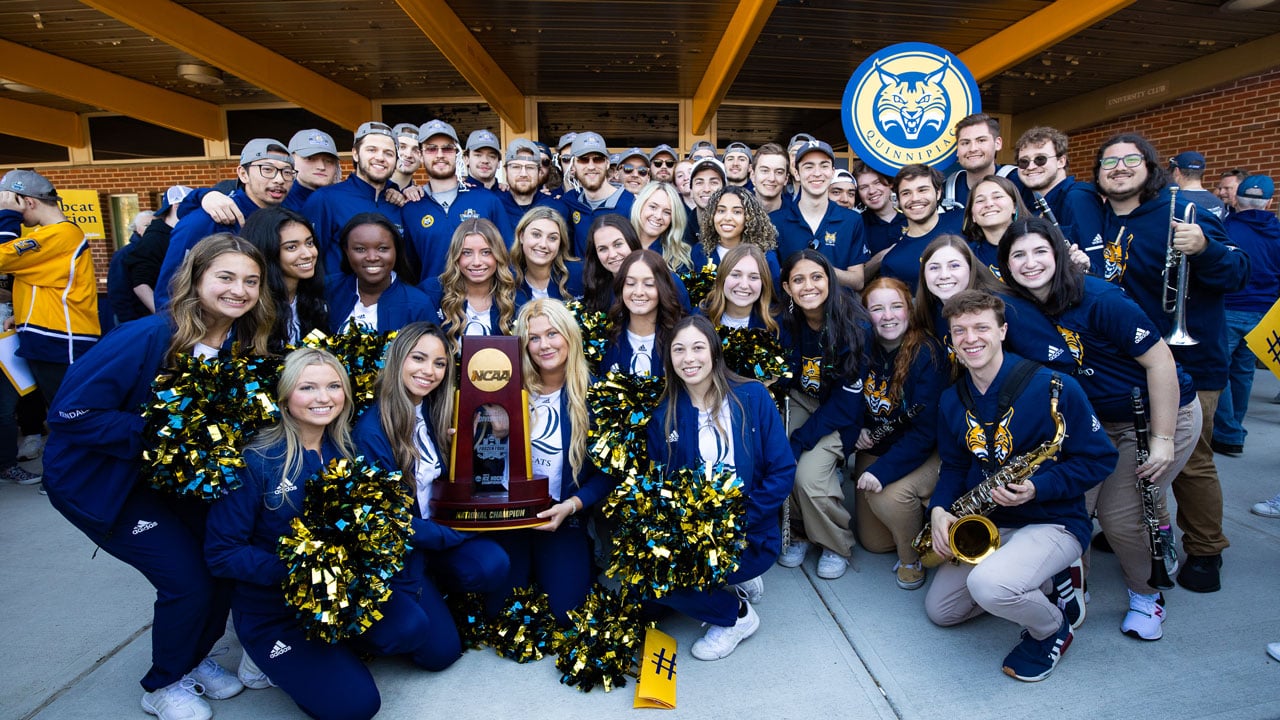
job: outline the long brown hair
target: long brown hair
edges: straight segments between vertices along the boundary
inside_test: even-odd
[[[448,338],[436,323],[419,321],[411,323],[400,329],[384,354],[384,366],[378,377],[379,418],[405,482],[412,490],[416,485],[416,468],[418,453],[414,440],[416,420],[416,405],[401,381],[401,371],[411,351],[423,337],[430,336],[438,338],[444,347],[447,360],[446,374],[438,386],[422,402],[424,420],[431,425],[438,451],[442,459],[446,457],[447,448],[443,447],[453,422],[453,393],[455,366]]]
[[[677,297],[677,291],[669,269],[661,255],[652,250],[635,250],[625,258],[614,278],[613,286],[614,298],[609,314],[609,320],[613,328],[610,340],[615,343],[628,328],[630,313],[624,302],[624,296],[626,277],[631,266],[638,263],[646,265],[654,276],[658,300],[657,307],[655,346],[665,349],[670,340],[672,328],[685,314]]]
[[[250,311],[233,322],[232,326],[242,351],[254,355],[266,355],[270,353],[270,337],[275,318],[275,306],[270,292],[266,288],[266,264],[260,251],[248,241],[229,233],[218,233],[202,239],[186,256],[171,280],[169,312],[175,329],[166,356],[166,363],[173,363],[179,354],[188,352],[207,334],[208,326],[199,295],[199,286],[210,266],[217,258],[225,254],[242,254],[257,264],[260,277],[258,300]]]
[[[693,328],[707,340],[712,362],[710,377],[711,385],[706,398],[710,417],[717,432],[728,442],[733,442],[733,427],[720,428],[719,408],[727,399],[742,412],[741,402],[732,392],[732,386],[755,381],[736,374],[728,368],[724,359],[722,342],[709,319],[695,314],[686,316],[675,323],[670,335],[662,349],[666,383],[661,402],[665,401],[667,413],[662,434],[670,438],[676,423],[678,397],[681,390],[687,391],[683,381],[674,368],[670,346],[679,332],[686,328]],[[685,439],[685,442],[697,442],[697,439]],[[745,436],[747,424],[742,429]]]
[[[934,315],[939,313],[943,303],[928,290],[925,280],[925,269],[928,259],[941,249],[948,247],[956,250],[964,257],[970,268],[969,282],[965,289],[979,289],[995,294],[1002,294],[1004,290],[1002,284],[984,263],[978,261],[967,241],[959,235],[946,234],[938,237],[929,243],[920,256],[915,302],[912,318],[912,325],[928,331],[940,338],[943,334],[934,325]]]
[[[572,297],[567,287],[568,276],[567,263],[577,259],[572,256],[573,235],[562,215],[553,208],[546,206],[535,206],[524,214],[517,225],[515,231],[516,240],[511,249],[510,260],[515,285],[518,289],[524,282],[526,259],[522,241],[523,236],[529,225],[538,220],[548,220],[555,224],[560,238],[558,251],[552,262],[552,276],[558,278],[556,282],[562,298]]]
[[[722,325],[720,321],[726,311],[728,303],[725,294],[725,284],[730,273],[746,257],[752,257],[757,263],[761,279],[761,293],[753,307],[752,311],[759,314],[767,330],[775,335],[779,333],[779,327],[774,317],[774,289],[772,285],[772,279],[764,252],[755,245],[744,243],[728,252],[719,264],[713,289],[703,303],[706,314],[714,325]]]
[[[877,289],[886,289],[896,292],[908,308],[909,323],[898,350],[894,363],[893,371],[888,390],[888,400],[895,405],[901,401],[911,368],[922,349],[929,352],[935,351],[934,341],[925,328],[917,324],[911,317],[912,300],[908,286],[899,279],[882,276],[874,280],[865,287],[861,294],[864,307],[869,307],[869,295]]]
[[[499,326],[493,329],[496,333],[509,334],[515,313],[516,282],[510,267],[510,258],[504,241],[496,226],[488,219],[478,218],[463,221],[454,232],[447,254],[446,270],[439,277],[443,292],[440,309],[448,326],[447,334],[450,339],[449,348],[457,348],[466,323],[465,305],[466,299],[465,281],[462,276],[460,259],[465,238],[472,235],[482,236],[496,261],[496,269],[491,282],[491,293],[499,311]]]

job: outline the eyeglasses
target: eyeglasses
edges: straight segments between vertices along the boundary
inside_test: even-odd
[[[1036,155],[1032,157],[1021,157],[1017,159],[1016,164],[1019,169],[1028,169],[1032,163],[1038,167],[1044,167],[1049,160],[1058,157],[1056,156]]]
[[[286,181],[292,181],[298,173],[290,168],[280,168],[276,166],[268,164],[252,164],[249,166],[258,168],[260,175],[265,179],[272,179],[279,175]]]
[[[568,165],[572,159],[572,155],[566,155],[561,155],[558,157],[559,163],[562,167]]]
[[[647,177],[649,174],[649,168],[645,166],[638,166],[630,164],[622,165],[621,167],[622,172],[627,175],[638,174],[643,177]]]
[[[1101,160],[1100,165],[1101,169],[1106,170],[1115,169],[1121,161],[1128,168],[1135,168],[1145,163],[1143,155],[1135,153],[1119,157],[1106,157]]]
[[[671,168],[676,165],[676,161],[672,160],[654,160],[650,162],[654,167],[661,168]]]
[[[538,171],[539,167],[536,163],[528,162],[521,162],[513,161],[506,164],[508,172],[528,172],[532,173]]]
[[[457,150],[456,146],[448,145],[433,145],[423,145],[421,148],[423,155],[433,155],[437,154],[444,155],[452,155],[456,154]]]

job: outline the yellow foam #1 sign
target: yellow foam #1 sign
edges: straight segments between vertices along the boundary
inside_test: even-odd
[[[633,707],[640,708],[674,709],[676,705],[677,675],[677,644],[674,638],[654,628],[650,628],[646,632],[640,663],[639,674]]]
[[[1245,341],[1256,357],[1262,361],[1275,376],[1280,377],[1280,301],[1276,301],[1259,323],[1245,337]]]

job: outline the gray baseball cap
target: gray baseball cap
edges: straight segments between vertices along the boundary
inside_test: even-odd
[[[392,129],[392,134],[397,138],[404,136],[408,136],[412,137],[416,140],[418,133],[418,126],[412,123],[398,123]]]
[[[570,132],[562,135],[559,139],[557,146],[556,145],[557,150],[572,145],[577,136],[577,132]]]
[[[366,136],[373,135],[382,135],[394,139],[394,134],[391,127],[384,123],[376,121],[370,121],[361,124],[355,133],[354,140],[357,143]]]
[[[660,144],[652,149],[647,158],[652,162],[653,158],[662,153],[671,155],[674,160],[680,160],[679,155],[670,145],[664,144]]]
[[[444,135],[450,138],[455,144],[459,142],[457,133],[451,125],[439,119],[433,119],[424,124],[419,128],[418,137],[419,143],[423,143],[432,137],[438,135]]]
[[[271,138],[255,138],[246,143],[240,156],[240,166],[247,165],[257,160],[270,158],[293,164],[292,157],[287,147],[279,141]]]
[[[638,147],[632,147],[618,154],[618,163],[621,164],[634,157],[637,157],[644,161],[646,167],[649,163],[649,158],[647,154]]]
[[[304,158],[308,158],[318,154],[329,154],[337,157],[338,153],[335,142],[330,135],[318,129],[308,129],[297,132],[291,139],[288,146],[289,152]]]
[[[541,154],[537,145],[531,141],[523,138],[518,138],[510,142],[506,152],[504,161],[509,162],[516,159],[519,155],[524,154],[532,156],[535,162],[541,162]]]
[[[51,182],[46,178],[34,171],[17,169],[5,174],[0,180],[0,191],[10,191],[18,195],[44,200],[58,200],[59,196]]]
[[[753,158],[753,154],[749,147],[744,142],[731,142],[726,148],[724,155],[726,157],[730,154],[735,152],[745,154],[749,161]]]
[[[571,153],[575,158],[579,158],[589,154],[596,153],[608,156],[608,150],[604,140],[598,133],[592,132],[584,132],[576,135],[572,143],[572,148]]]
[[[501,149],[497,136],[487,129],[481,129],[472,132],[469,136],[465,148],[467,152],[483,148],[489,148],[500,153]]]

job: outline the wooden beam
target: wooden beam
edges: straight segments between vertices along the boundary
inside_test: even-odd
[[[1280,32],[1239,46],[1205,56],[1159,71],[1017,115],[1013,122],[1014,138],[1033,126],[1046,125],[1067,132],[1161,105],[1189,95],[1226,84],[1238,78],[1266,71],[1275,67],[1275,58],[1280,57]]]
[[[80,147],[85,145],[83,131],[79,116],[75,113],[8,99],[0,99],[0,133],[68,147]]]
[[[711,120],[740,70],[777,3],[777,0],[739,0],[738,5],[710,62],[693,96],[692,115],[692,130],[694,135],[705,133]]]
[[[444,0],[397,0],[398,4],[453,66],[499,115],[516,135],[528,132],[528,117],[523,94],[500,66],[496,63]]]
[[[53,94],[185,133],[209,139],[219,139],[225,134],[221,111],[216,105],[5,40],[0,40],[0,65],[6,78]]]
[[[234,75],[262,89],[344,127],[353,129],[372,118],[372,100],[298,64],[291,60],[169,0],[85,0],[85,4],[121,21],[169,45]]]
[[[1048,48],[1132,4],[1135,0],[1058,0],[957,55],[980,83]]]

